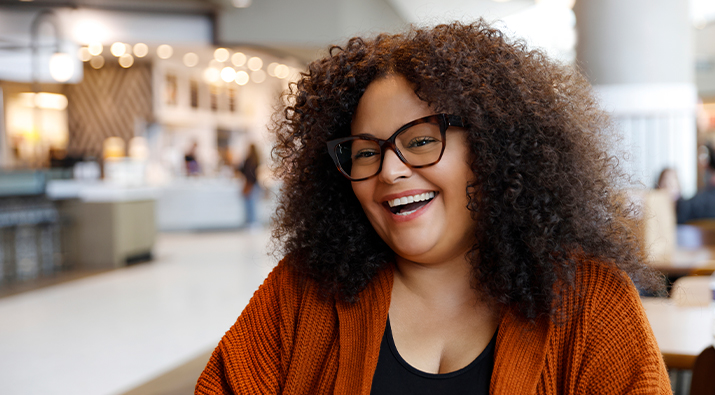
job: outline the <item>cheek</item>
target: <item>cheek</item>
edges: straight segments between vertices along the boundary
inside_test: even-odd
[[[367,208],[372,196],[372,190],[369,185],[369,180],[358,182],[352,182],[352,188],[354,193],[364,210]]]
[[[353,191],[360,204],[363,211],[369,221],[376,230],[380,229],[379,221],[380,216],[379,213],[382,207],[376,203],[373,198],[375,189],[371,178],[360,182],[353,182],[352,185]]]

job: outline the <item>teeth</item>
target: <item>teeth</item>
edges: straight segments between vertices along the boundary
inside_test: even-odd
[[[410,203],[418,202],[428,200],[434,198],[435,194],[434,192],[428,192],[416,195],[403,197],[390,200],[388,202],[389,207],[393,207]]]
[[[396,214],[396,215],[403,216],[408,215],[413,213],[418,210],[410,210],[412,211],[405,212],[401,212]]]

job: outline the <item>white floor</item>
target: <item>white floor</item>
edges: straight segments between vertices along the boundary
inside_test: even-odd
[[[22,294],[0,299],[0,395],[50,394],[95,395],[121,393],[176,367],[215,346],[223,334],[233,323],[276,262],[267,253],[268,232],[253,233],[244,231],[213,233],[161,233],[156,244],[154,261]]]

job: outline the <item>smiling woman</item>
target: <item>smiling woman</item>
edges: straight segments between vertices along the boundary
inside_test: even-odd
[[[196,387],[196,393],[357,393],[361,394],[670,393],[668,377],[634,285],[657,292],[660,279],[645,267],[632,226],[633,214],[614,186],[626,179],[609,154],[609,125],[581,75],[516,42],[510,42],[498,31],[481,22],[470,25],[454,24],[367,39],[355,38],[313,63],[288,93],[288,108],[277,114],[275,155],[284,186],[273,235],[284,256],[215,350]]]

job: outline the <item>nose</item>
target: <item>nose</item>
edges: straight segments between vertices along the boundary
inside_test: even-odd
[[[394,183],[401,178],[406,178],[410,176],[412,172],[411,167],[402,162],[393,149],[386,149],[383,155],[382,169],[378,175],[380,181],[390,184]]]

